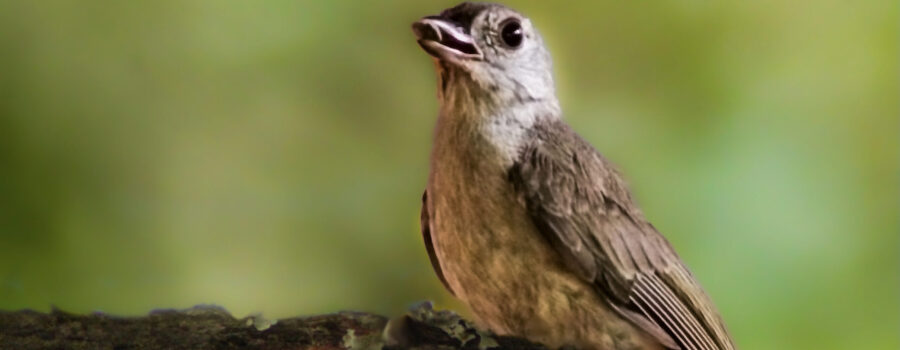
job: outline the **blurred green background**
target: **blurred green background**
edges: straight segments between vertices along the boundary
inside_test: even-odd
[[[413,20],[451,6],[454,2],[260,1],[0,1],[0,309],[57,307],[76,312],[103,311],[134,316],[156,308],[184,308],[200,303],[218,303],[239,316],[255,312],[278,318],[351,309],[397,315],[413,302],[432,298],[439,306],[463,310],[440,286],[428,262],[418,233],[418,214],[436,108],[433,63],[415,44],[409,26]],[[559,94],[569,123],[624,170],[649,218],[671,240],[720,307],[738,344],[747,349],[895,349],[899,347],[898,180],[898,96],[898,1],[682,1],[614,1],[512,1],[508,3],[533,18],[554,54]]]

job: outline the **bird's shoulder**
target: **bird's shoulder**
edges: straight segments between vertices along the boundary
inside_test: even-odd
[[[554,205],[563,213],[573,210],[572,214],[588,210],[603,209],[610,204],[616,204],[616,208],[611,208],[642,222],[646,221],[643,214],[633,198],[627,183],[616,166],[605,157],[566,123],[559,118],[534,124],[530,130],[526,142],[520,147],[518,157],[510,171],[510,180],[529,181],[518,185],[528,185],[546,192],[541,199],[550,200],[542,205]]]

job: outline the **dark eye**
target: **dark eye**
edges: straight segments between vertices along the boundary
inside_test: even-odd
[[[514,19],[513,20],[509,20],[502,24],[500,34],[503,43],[512,48],[516,48],[521,45],[523,38],[523,30],[519,21]]]

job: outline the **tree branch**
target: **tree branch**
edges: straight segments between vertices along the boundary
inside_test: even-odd
[[[451,311],[434,311],[429,303],[422,303],[410,310],[408,314],[391,320],[379,315],[356,312],[348,312],[308,317],[300,317],[271,321],[258,317],[235,318],[222,308],[213,306],[199,306],[184,310],[159,310],[142,317],[119,317],[98,313],[86,315],[76,315],[57,310],[43,313],[28,310],[0,313],[0,349],[254,349],[483,349],[546,349],[541,346],[518,338],[498,336],[477,329]]]

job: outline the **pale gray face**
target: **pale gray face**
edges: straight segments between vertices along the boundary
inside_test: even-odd
[[[439,61],[445,90],[449,84],[472,84],[492,94],[506,95],[519,99],[542,100],[554,97],[552,73],[552,62],[540,36],[528,19],[517,12],[501,5],[478,3],[463,3],[436,16],[428,16],[414,23],[413,30],[421,47]],[[463,74],[470,79],[452,79],[455,74]]]

